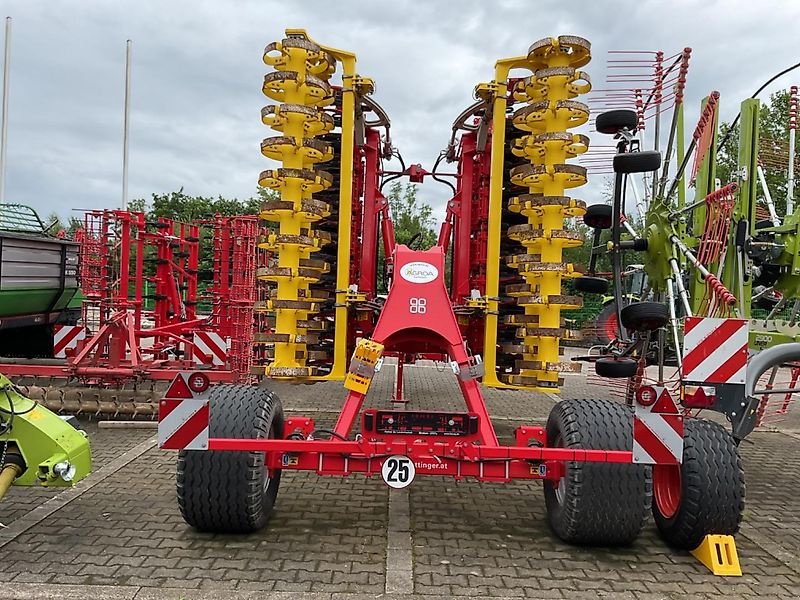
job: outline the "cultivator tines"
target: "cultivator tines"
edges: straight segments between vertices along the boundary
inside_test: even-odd
[[[157,397],[127,396],[126,391],[143,389],[157,382],[170,380],[181,370],[201,368],[215,381],[236,381],[241,374],[230,367],[246,369],[246,364],[229,355],[228,341],[237,349],[248,348],[242,356],[246,361],[250,345],[247,335],[252,327],[252,319],[241,306],[247,299],[248,275],[252,278],[255,232],[243,232],[235,227],[217,239],[215,271],[224,272],[230,258],[234,266],[227,271],[234,281],[223,291],[218,284],[211,288],[212,316],[198,313],[198,272],[201,240],[199,225],[174,221],[163,217],[147,222],[144,213],[118,210],[100,210],[87,212],[82,238],[84,301],[82,333],[65,352],[63,362],[34,363],[22,362],[6,366],[5,372],[16,377],[67,381],[118,392],[100,401],[59,386],[59,395],[49,393],[45,399],[49,407],[59,410],[118,415],[144,415],[157,413],[157,403],[149,408],[122,405],[128,402],[157,402]],[[237,262],[237,244],[243,248],[248,256]],[[224,294],[225,315],[219,313],[223,304],[214,294]],[[228,246],[227,255],[222,252],[223,239]],[[71,403],[59,405],[67,397]],[[220,262],[219,256],[226,256],[225,263]]]
[[[586,168],[565,162],[584,153],[588,148],[588,137],[568,131],[587,122],[590,112],[586,105],[572,99],[592,88],[588,76],[578,69],[590,61],[590,46],[588,41],[572,36],[542,39],[530,47],[528,56],[534,74],[518,82],[513,91],[514,99],[525,104],[511,115],[513,126],[527,134],[511,141],[511,152],[527,162],[511,169],[509,175],[511,184],[527,189],[528,193],[510,199],[508,209],[526,218],[522,223],[510,226],[506,231],[508,238],[522,245],[526,253],[507,256],[506,263],[520,274],[524,283],[507,285],[505,291],[524,312],[506,322],[517,327],[517,343],[504,346],[506,352],[517,356],[512,372],[502,373],[500,379],[509,384],[551,390],[559,388],[562,372],[574,370],[573,365],[559,363],[559,340],[567,333],[561,326],[561,311],[582,307],[581,297],[562,295],[562,278],[573,276],[573,266],[563,262],[562,249],[583,245],[582,234],[564,229],[564,219],[583,215],[586,203],[564,195],[565,190],[586,184]]]
[[[232,370],[244,380],[250,376],[255,355],[253,344],[253,335],[257,325],[254,309],[257,298],[257,293],[255,276],[259,259],[257,244],[259,233],[258,221],[255,216],[217,217],[213,220],[214,234],[213,284],[209,288],[212,305],[211,326],[221,336],[230,340],[227,356]]]
[[[263,109],[262,122],[283,135],[265,139],[261,145],[262,155],[281,162],[281,167],[262,171],[258,184],[278,192],[281,197],[264,203],[259,218],[278,224],[262,240],[260,246],[274,253],[275,261],[258,269],[257,277],[273,284],[275,293],[262,300],[275,316],[274,333],[290,336],[288,341],[275,344],[264,374],[274,377],[310,377],[317,374],[317,368],[310,365],[306,342],[296,342],[303,329],[300,324],[312,319],[319,308],[310,288],[331,270],[328,262],[311,257],[330,240],[330,233],[315,229],[316,223],[332,214],[330,205],[312,196],[331,187],[335,178],[328,172],[314,169],[316,164],[331,160],[334,155],[333,145],[323,137],[334,129],[334,117],[321,109],[334,101],[333,91],[328,81],[336,66],[335,59],[313,42],[300,35],[294,35],[270,44],[264,50],[264,62],[277,70],[265,76],[263,90],[266,96],[280,103]]]

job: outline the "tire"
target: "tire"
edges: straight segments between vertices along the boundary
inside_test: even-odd
[[[655,171],[659,169],[661,165],[661,153],[658,151],[639,151],[637,152],[632,152],[616,154],[613,159],[613,168],[615,173],[630,174],[649,172]]]
[[[654,302],[636,302],[623,307],[620,315],[623,326],[630,331],[652,331],[667,325],[670,317],[669,313],[669,309],[666,304]]]
[[[583,217],[584,224],[589,227],[596,229],[608,229],[612,227],[613,220],[612,219],[613,207],[607,204],[594,204],[587,207],[586,212]]]
[[[774,227],[774,223],[769,219],[763,219],[755,222],[754,229],[757,230]]]
[[[607,294],[609,287],[609,281],[601,277],[581,276],[574,279],[574,289],[578,292],[592,294]]]
[[[617,109],[604,112],[598,115],[595,122],[595,128],[598,133],[613,135],[624,129],[633,131],[637,128],[638,122],[638,116],[635,111],[624,109]]]
[[[633,464],[575,462],[566,462],[565,476],[558,483],[544,480],[544,491],[548,522],[553,532],[563,541],[574,544],[613,546],[630,544],[638,537],[648,518],[651,504],[652,484],[650,468]],[[630,450],[632,446],[633,414],[629,406],[606,400],[568,400],[560,402],[552,409],[547,422],[548,445],[574,448],[616,450]]]
[[[631,358],[616,358],[606,357],[595,360],[595,371],[598,376],[609,378],[629,378],[635,376],[638,370],[638,361]]]
[[[177,465],[177,491],[179,508],[184,519],[191,526],[201,531],[224,533],[250,533],[262,528],[270,518],[279,489],[281,472],[277,470],[269,476],[265,464],[265,454],[260,452],[207,451],[180,451]],[[210,399],[210,436],[233,438],[282,438],[284,421],[282,406],[277,396],[264,388],[240,385],[219,385],[212,388]]]
[[[42,358],[54,358],[54,332],[53,325],[45,324],[0,330],[0,355],[6,357],[31,359]]]
[[[615,302],[611,301],[603,306],[595,321],[595,328],[598,341],[603,345],[607,345],[618,336],[618,332],[616,308]]]
[[[683,463],[679,466],[654,466],[654,486],[653,509],[654,519],[663,540],[675,548],[690,550],[697,548],[707,534],[734,535],[739,529],[745,505],[745,484],[743,467],[734,439],[722,426],[714,422],[696,418],[687,418],[684,423],[684,444]]]

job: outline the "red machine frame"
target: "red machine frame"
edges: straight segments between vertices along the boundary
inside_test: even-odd
[[[363,407],[365,393],[350,390],[329,440],[308,439],[316,429],[312,418],[299,416],[286,418],[283,439],[246,439],[212,438],[208,440],[208,450],[266,452],[268,469],[312,470],[321,475],[380,474],[383,459],[391,455],[406,455],[414,461],[417,475],[448,475],[457,478],[472,477],[484,481],[506,482],[515,479],[540,479],[557,480],[564,476],[564,461],[633,463],[632,451],[570,449],[547,447],[546,430],[539,426],[521,426],[515,430],[515,444],[511,446],[500,445],[473,370],[477,361],[468,353],[444,284],[444,251],[440,245],[426,251],[415,251],[398,244],[394,256],[399,276],[395,278],[384,308],[371,337],[372,341],[383,345],[387,352],[399,353],[425,351],[446,354],[458,365],[459,382],[469,416],[477,417],[477,427],[474,433],[459,436],[362,433],[349,440]],[[406,279],[401,272],[412,264],[434,266],[424,281]],[[419,312],[420,300],[427,309]],[[369,408],[362,419],[374,412]]]
[[[184,223],[161,217],[154,222],[147,222],[144,213],[119,210],[100,210],[86,212],[81,239],[81,285],[84,293],[83,324],[89,335],[68,353],[66,362],[50,361],[46,364],[30,361],[4,365],[6,375],[76,378],[90,384],[117,385],[144,380],[170,381],[177,372],[198,368],[192,360],[197,352],[193,337],[197,332],[212,332],[231,339],[231,347],[226,364],[213,366],[204,371],[214,382],[233,382],[249,376],[252,348],[257,222],[255,217],[216,218],[214,222],[214,283],[210,288],[211,318],[197,315],[201,231],[199,223]],[[149,296],[146,284],[152,284],[153,309],[145,311],[145,299]],[[148,275],[144,265],[148,261],[155,262],[154,275]],[[142,326],[147,319],[153,323],[151,327]]]

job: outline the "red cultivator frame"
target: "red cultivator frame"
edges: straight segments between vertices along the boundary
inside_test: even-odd
[[[214,223],[214,281],[207,299],[212,305],[211,317],[198,315],[197,307],[201,299],[198,289],[201,235],[200,225],[178,222],[163,217],[148,223],[143,213],[117,210],[88,211],[81,233],[81,284],[84,295],[82,325],[72,327],[82,332],[65,351],[66,360],[24,361],[3,365],[6,375],[70,378],[91,384],[113,386],[144,381],[171,381],[177,372],[202,367],[212,381],[231,382],[249,377],[252,338],[257,226],[255,217],[218,218]]]
[[[395,252],[396,278],[372,336],[370,347],[382,346],[384,351],[414,353],[421,350],[450,355],[468,411],[461,413],[422,413],[368,409],[362,414],[361,433],[356,440],[349,441],[365,398],[365,388],[374,371],[375,360],[356,358],[350,372],[353,376],[350,390],[329,440],[309,440],[315,430],[314,420],[307,417],[290,417],[284,422],[284,440],[212,438],[208,440],[208,450],[259,451],[268,453],[268,468],[312,470],[321,475],[379,474],[386,456],[397,455],[410,458],[416,474],[451,475],[457,478],[472,477],[480,480],[505,482],[514,479],[559,479],[563,474],[563,461],[587,461],[631,464],[631,451],[581,450],[548,447],[544,427],[525,426],[516,429],[514,446],[500,446],[478,384],[483,365],[468,353],[449,302],[444,282],[444,254],[440,246],[421,253],[399,245]]]

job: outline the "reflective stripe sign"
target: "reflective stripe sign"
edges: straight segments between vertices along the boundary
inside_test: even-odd
[[[54,327],[54,334],[53,338],[54,346],[54,358],[66,358],[67,350],[76,348],[79,340],[85,339],[86,335],[86,329],[82,326],[69,326],[56,324]]]
[[[684,326],[684,342],[682,368],[683,380],[698,383],[735,384],[744,384],[748,351],[748,321],[743,319],[734,319],[687,317]]]
[[[683,418],[666,388],[653,386],[645,386],[638,391],[634,411],[633,444],[633,462],[640,464],[678,464],[682,463],[683,447]]]
[[[214,332],[199,331],[194,333],[193,338],[194,349],[193,358],[195,364],[199,364],[215,366],[221,366],[225,365],[227,361],[228,343],[223,337]]]
[[[159,405],[158,439],[160,448],[165,449],[207,450],[209,435],[209,400],[207,387],[201,392],[192,391],[203,386],[192,385],[188,382],[194,377],[206,377],[200,374],[179,373],[176,377]]]

